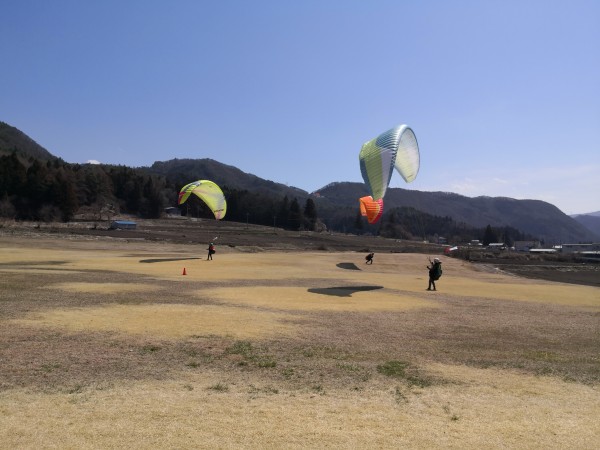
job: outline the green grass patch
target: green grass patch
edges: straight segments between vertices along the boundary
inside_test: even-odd
[[[355,364],[345,363],[338,363],[337,362],[336,367],[345,372],[354,373],[360,372],[362,368],[359,366]]]
[[[309,347],[302,349],[301,353],[305,357],[319,357],[327,359],[340,360],[349,360],[352,356],[351,354],[345,351],[338,349],[334,347],[326,346],[316,346],[314,347]]]
[[[284,378],[289,380],[290,379],[294,376],[295,372],[295,371],[293,368],[289,367],[282,369],[281,373]]]
[[[408,363],[395,360],[393,360],[377,366],[377,371],[382,374],[386,376],[400,378],[406,378],[406,369],[409,365]]]
[[[559,355],[555,353],[547,351],[529,351],[524,354],[524,357],[527,359],[537,361],[554,362],[558,362],[560,359]]]
[[[314,385],[313,387],[312,385],[312,390],[320,395],[325,395],[325,391],[323,386],[321,385]]]
[[[273,356],[266,354],[260,354],[260,350],[256,348],[248,341],[237,341],[225,350],[225,354],[233,354],[242,356],[245,360],[238,362],[238,366],[245,366],[252,364],[260,368],[274,368],[278,364]]]
[[[264,394],[271,395],[278,394],[279,390],[270,386],[259,388],[253,385],[250,385],[248,393],[253,394],[259,394],[263,393]]]
[[[40,368],[41,371],[44,372],[49,373],[61,368],[61,365],[57,363],[51,363],[49,364],[43,364]]]
[[[249,359],[253,354],[253,348],[252,344],[248,341],[236,341],[234,344],[226,349],[226,353],[232,354],[236,354],[241,355]]]
[[[393,360],[377,366],[377,371],[385,376],[402,379],[406,381],[411,386],[426,387],[431,385],[432,381],[428,378],[421,375],[417,369],[413,367],[407,362]]]
[[[141,353],[144,354],[150,354],[155,353],[161,350],[161,347],[156,345],[148,345],[141,348]]]
[[[219,383],[209,386],[208,389],[211,390],[218,392],[225,392],[229,391],[229,387],[227,385],[220,382]]]
[[[264,356],[266,357],[257,357],[256,360],[256,365],[261,368],[272,368],[276,367],[276,362],[273,358],[269,356]]]
[[[394,395],[395,399],[398,404],[404,403],[408,403],[408,399],[404,393],[402,391],[400,387],[396,387],[395,390]]]

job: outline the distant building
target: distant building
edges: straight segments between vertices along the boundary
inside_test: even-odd
[[[137,226],[136,222],[130,221],[120,220],[116,220],[111,223],[110,228],[110,229],[115,230],[135,230]]]
[[[533,248],[529,250],[530,255],[531,254],[552,254],[557,253],[557,250],[553,248]]]
[[[515,251],[522,252],[528,252],[532,249],[537,249],[541,246],[540,245],[539,241],[515,241],[514,243],[514,247]]]
[[[181,211],[179,208],[175,207],[168,207],[164,209],[165,214],[169,216],[181,216]]]
[[[566,253],[569,254],[574,253],[591,252],[595,252],[600,251],[600,243],[594,243],[590,244],[562,244],[562,253]]]

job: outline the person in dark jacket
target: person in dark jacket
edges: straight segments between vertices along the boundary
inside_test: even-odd
[[[431,290],[435,291],[436,289],[435,281],[439,279],[442,273],[441,266],[441,262],[439,258],[434,258],[432,263],[430,259],[430,266],[426,266],[429,271],[429,282],[427,290]]]
[[[365,257],[366,261],[366,264],[371,264],[373,263],[374,253],[370,253]]]
[[[209,245],[208,250],[207,248],[208,252],[207,260],[211,260],[213,259],[212,255],[216,252],[215,248],[214,243],[211,242]]]

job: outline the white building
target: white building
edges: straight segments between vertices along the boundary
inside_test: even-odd
[[[600,251],[600,243],[593,243],[591,244],[562,244],[562,253],[570,254],[574,253],[591,252],[595,252]]]
[[[537,249],[541,246],[540,245],[539,241],[515,241],[514,243],[514,247],[515,251],[525,252],[529,252],[532,249]]]

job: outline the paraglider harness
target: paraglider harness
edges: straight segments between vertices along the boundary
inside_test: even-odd
[[[429,269],[429,275],[432,280],[436,281],[442,276],[442,272],[441,261],[432,262],[430,259],[431,266]]]
[[[210,254],[214,254],[216,252],[215,248],[213,244],[210,244],[208,249]]]

